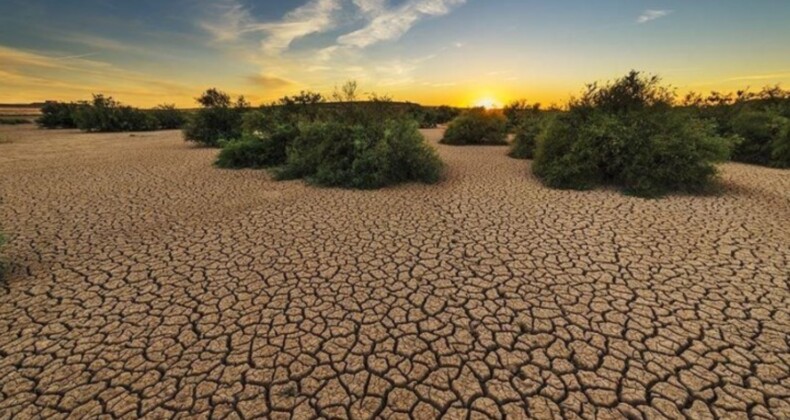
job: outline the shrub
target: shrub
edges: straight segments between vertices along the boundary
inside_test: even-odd
[[[186,121],[186,117],[183,111],[179,110],[172,104],[162,104],[150,111],[157,123],[157,128],[165,130],[179,129],[182,128]]]
[[[512,102],[504,107],[502,111],[507,121],[508,130],[518,129],[526,120],[529,120],[539,115],[541,111],[540,109],[541,105],[539,103],[529,104],[526,100],[522,99]]]
[[[786,126],[783,134],[775,138],[772,144],[772,150],[771,154],[773,166],[780,168],[790,168],[790,124],[786,125]]]
[[[426,145],[415,122],[401,119],[376,124],[370,123],[365,124],[336,121],[302,123],[300,132],[289,149],[286,165],[277,173],[279,179],[304,178],[319,185],[366,189],[411,181],[430,183],[437,182],[441,175],[443,165],[433,149]]]
[[[240,139],[229,141],[224,144],[216,162],[217,166],[224,168],[263,168],[282,165],[286,160],[287,149],[298,135],[298,130],[292,126],[281,126],[272,132],[265,135],[246,133]]]
[[[193,141],[205,146],[214,147],[220,146],[221,140],[229,140],[241,137],[242,129],[243,114],[250,107],[241,96],[235,104],[231,103],[230,95],[212,88],[207,90],[196,100],[202,106],[184,127],[184,136],[187,141]]]
[[[507,144],[506,119],[500,114],[480,108],[476,108],[466,112],[453,120],[449,125],[440,143],[455,145],[500,145]]]
[[[122,105],[111,97],[106,97],[101,94],[95,94],[91,102],[78,105],[72,108],[72,115],[77,128],[90,132],[115,132],[138,131],[149,131],[157,129],[157,121],[151,114],[133,107]]]
[[[51,101],[47,101],[41,108],[41,116],[35,121],[40,127],[49,129],[66,128],[75,128],[77,127],[73,117],[74,111],[77,105],[73,103],[64,103]]]
[[[770,112],[746,109],[736,115],[731,122],[733,133],[739,136],[741,140],[733,152],[733,160],[755,164],[776,166],[787,166],[787,160],[782,164],[782,155],[783,139],[786,139],[789,123],[788,119]]]
[[[513,158],[520,159],[533,159],[536,147],[538,137],[544,129],[547,118],[536,115],[526,118],[522,118],[520,125],[516,127],[515,137],[511,145],[510,151],[508,155]]]
[[[571,102],[569,112],[554,118],[540,138],[533,167],[534,173],[549,186],[559,188],[586,189],[601,184],[613,184],[624,188],[627,192],[641,196],[655,196],[674,191],[697,191],[707,188],[716,175],[714,163],[728,158],[732,142],[717,135],[714,124],[700,120],[688,113],[675,111],[671,106],[673,98],[669,90],[661,86],[658,77],[642,77],[638,72],[632,72],[623,78],[605,86],[589,85],[582,98]]]
[[[0,125],[16,125],[29,124],[30,120],[23,118],[0,118]]]

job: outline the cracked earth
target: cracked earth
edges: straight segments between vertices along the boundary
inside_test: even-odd
[[[0,287],[0,418],[126,417],[323,418],[790,418],[790,266],[790,171],[735,164],[723,165],[724,192],[717,196],[676,196],[647,201],[612,191],[573,192],[546,189],[529,173],[529,162],[508,159],[505,148],[437,146],[440,130],[424,131],[448,166],[447,179],[438,185],[408,185],[377,191],[349,191],[309,187],[300,181],[274,182],[262,171],[227,171],[211,167],[216,151],[184,144],[178,132],[109,135],[21,128],[3,128],[1,133],[14,142],[0,145],[0,224],[12,239],[4,254],[14,264]]]

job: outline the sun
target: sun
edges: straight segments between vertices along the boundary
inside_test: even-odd
[[[481,107],[487,109],[495,109],[500,107],[500,103],[492,97],[484,97],[475,101],[474,104],[475,107]]]

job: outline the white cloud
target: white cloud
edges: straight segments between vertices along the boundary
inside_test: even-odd
[[[323,32],[334,27],[333,13],[341,8],[341,0],[310,0],[305,4],[287,13],[281,20],[273,22],[261,22],[254,18],[249,10],[235,0],[227,0],[215,6],[219,9],[219,18],[209,22],[201,22],[201,26],[213,35],[216,41],[232,41],[248,33],[261,33],[266,34],[261,42],[262,49],[266,54],[275,55],[287,50],[293,41],[311,34]]]
[[[648,9],[643,12],[637,19],[637,23],[644,23],[661,18],[665,17],[672,13],[672,10],[658,10]]]
[[[337,40],[339,44],[363,48],[379,42],[397,39],[410,30],[419,20],[429,16],[440,16],[450,13],[453,7],[463,4],[467,0],[409,0],[397,7],[388,7],[385,1],[378,0],[353,0],[360,10],[369,20],[366,26],[356,31],[341,36]]]

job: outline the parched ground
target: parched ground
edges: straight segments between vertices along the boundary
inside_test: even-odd
[[[227,171],[211,167],[216,151],[184,144],[178,132],[103,135],[16,127],[0,129],[13,143],[0,145],[0,226],[13,237],[4,254],[15,263],[0,289],[0,418],[118,417],[337,418],[401,417],[494,418],[790,418],[790,172],[736,164],[722,167],[726,191],[718,196],[677,196],[647,201],[611,191],[576,192],[545,189],[528,173],[529,162],[507,159],[504,147],[437,147],[448,168],[447,180],[435,186],[410,185],[378,191],[348,191],[310,187],[300,182],[274,182],[261,171]],[[426,134],[434,144],[441,133],[433,129]]]

